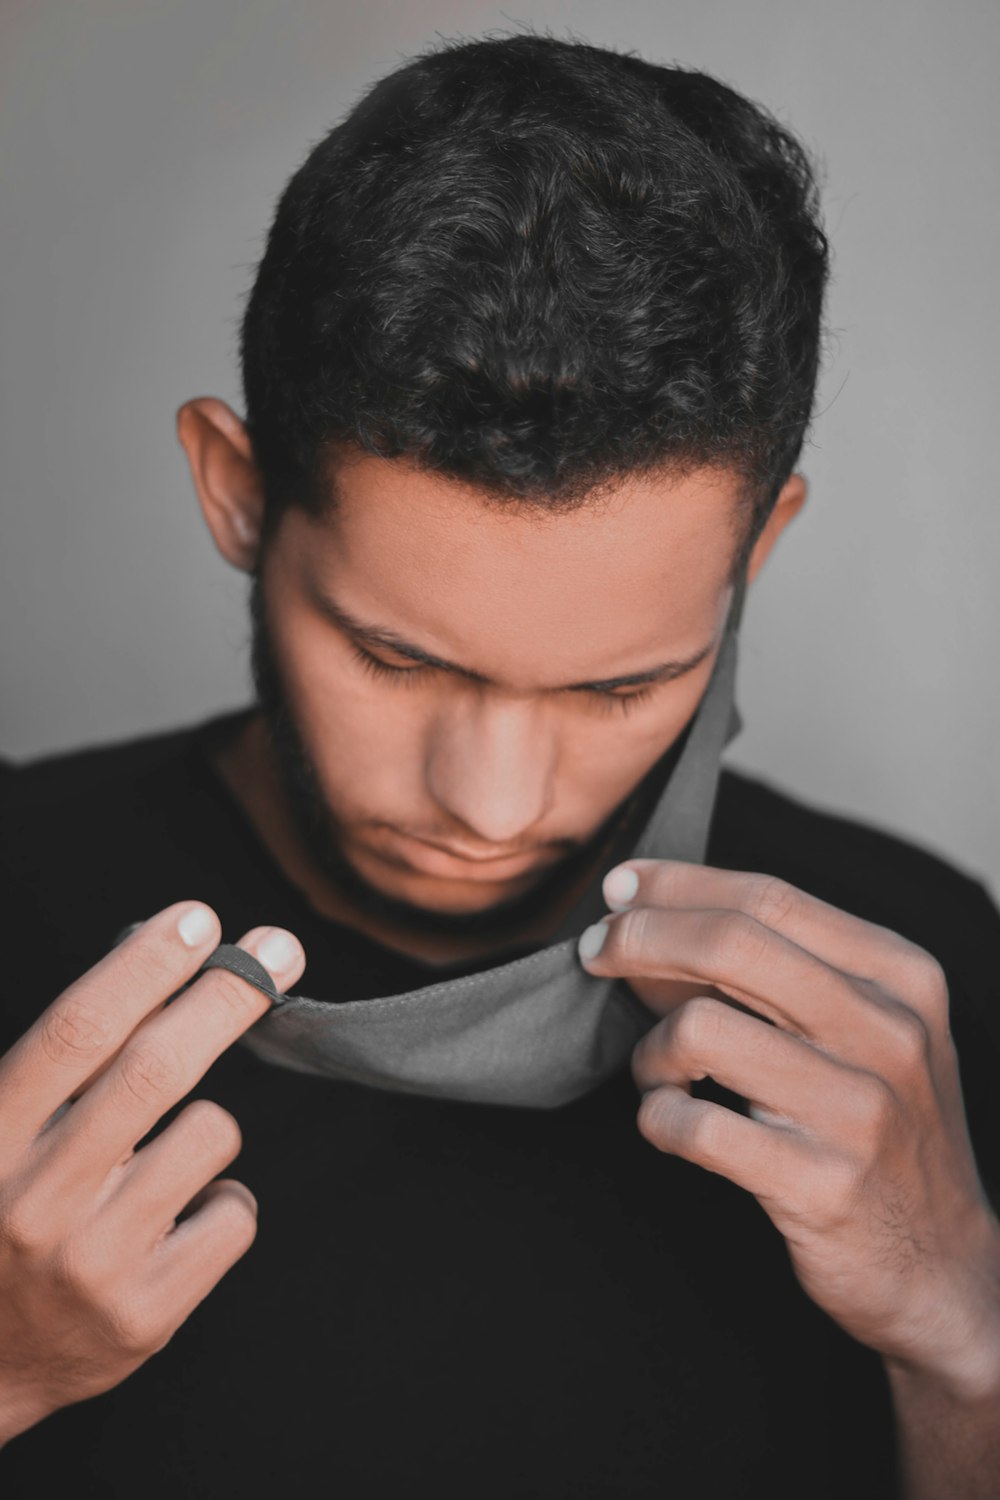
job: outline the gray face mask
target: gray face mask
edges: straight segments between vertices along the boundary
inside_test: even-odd
[[[301,1072],[391,1090],[472,1102],[527,1107],[556,1107],[587,1093],[625,1065],[636,1043],[658,1020],[622,981],[591,976],[582,968],[575,947],[584,928],[607,913],[600,885],[607,871],[628,857],[667,858],[699,863],[704,859],[723,750],[741,727],[733,696],[744,583],[735,592],[720,653],[678,759],[653,810],[639,834],[626,828],[606,853],[602,865],[548,947],[506,964],[397,995],[362,1000],[279,995],[264,967],[238,946],[222,944],[202,967],[227,967],[272,997],[275,1005],[240,1040],[261,1059]]]

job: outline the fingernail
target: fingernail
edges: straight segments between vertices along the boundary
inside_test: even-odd
[[[298,961],[300,954],[300,945],[292,935],[279,929],[274,929],[257,945],[256,956],[274,976],[292,967]]]
[[[610,907],[621,908],[628,904],[635,896],[638,890],[639,882],[638,873],[626,866],[620,866],[611,870],[605,877],[602,888],[605,899]]]
[[[214,915],[206,906],[196,906],[187,911],[178,921],[178,931],[184,943],[190,947],[199,946],[210,938],[214,929]]]
[[[589,961],[597,956],[604,944],[608,931],[608,925],[602,921],[587,927],[579,939],[578,950],[581,959]]]

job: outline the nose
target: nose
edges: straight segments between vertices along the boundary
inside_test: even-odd
[[[463,825],[462,832],[487,846],[501,848],[520,844],[550,808],[552,802],[555,750],[551,728],[543,723],[536,704],[480,701],[456,705],[447,720],[435,725],[427,750],[425,773],[428,791],[447,813]]]

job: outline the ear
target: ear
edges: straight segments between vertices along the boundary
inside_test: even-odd
[[[778,538],[788,524],[801,509],[807,497],[808,485],[804,475],[794,472],[782,487],[771,513],[752,550],[748,561],[747,574],[748,584],[753,582]]]
[[[257,564],[264,513],[263,482],[254,460],[247,430],[238,416],[221,400],[207,396],[184,403],[176,414],[177,435],[187,457],[200,507],[218,550],[232,566],[251,573]]]

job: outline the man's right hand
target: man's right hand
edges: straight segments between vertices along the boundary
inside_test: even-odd
[[[0,1445],[59,1408],[98,1394],[121,1382],[169,1341],[175,1331],[254,1241],[258,1207],[248,1188],[231,1178],[215,1178],[241,1151],[241,1129],[228,1111],[208,1100],[196,1099],[138,1153],[134,1148],[169,1109],[191,1091],[217,1057],[270,1008],[267,996],[232,973],[214,968],[189,983],[221,939],[218,918],[208,907],[188,901],[159,912],[63,992],[0,1060]],[[262,963],[282,991],[302,974],[305,959],[298,941],[281,929],[264,927],[251,930],[239,943]]]

